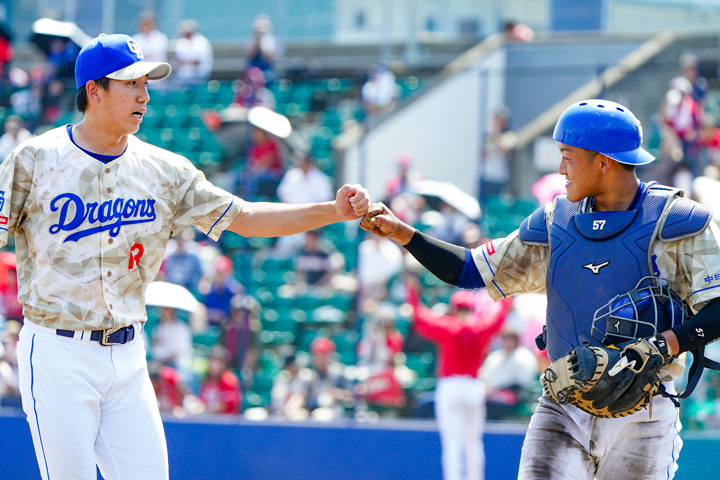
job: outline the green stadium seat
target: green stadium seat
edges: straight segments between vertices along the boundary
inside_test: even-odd
[[[280,369],[281,365],[278,353],[274,349],[270,348],[262,348],[258,357],[258,368],[263,372],[267,374],[275,374]]]
[[[339,309],[329,305],[323,305],[313,310],[309,317],[308,321],[317,324],[340,324],[344,322],[348,319],[348,312]]]
[[[433,373],[432,369],[434,362],[434,355],[428,351],[423,353],[406,353],[406,366],[417,374],[418,378],[424,378],[431,377]]]
[[[197,333],[193,335],[192,341],[194,345],[201,345],[210,348],[217,344],[221,335],[221,331],[218,327],[214,327],[210,326],[205,332]]]
[[[340,352],[355,352],[357,345],[359,341],[359,333],[355,330],[348,329],[336,332],[333,336],[333,341],[335,342],[337,351]]]

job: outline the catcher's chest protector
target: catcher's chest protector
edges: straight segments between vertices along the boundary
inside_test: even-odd
[[[634,288],[641,277],[660,274],[651,270],[649,250],[658,221],[669,199],[668,190],[647,188],[644,193],[637,209],[621,212],[604,212],[580,213],[580,203],[569,202],[565,196],[557,197],[553,222],[550,229],[550,259],[547,280],[547,350],[549,357],[553,361],[565,355],[584,342],[599,345],[590,335],[594,313],[616,295],[623,294]]]

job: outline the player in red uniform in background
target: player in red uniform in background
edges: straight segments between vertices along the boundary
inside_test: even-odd
[[[441,438],[443,475],[445,480],[480,480],[484,478],[484,455],[482,438],[485,420],[485,388],[478,376],[478,371],[487,354],[491,341],[502,327],[511,303],[506,300],[498,303],[489,312],[475,312],[477,297],[483,295],[485,291],[458,291],[451,296],[449,313],[445,315],[438,315],[420,304],[419,292],[416,285],[411,284],[408,293],[408,301],[414,309],[413,325],[417,333],[437,344],[437,385],[435,395],[435,413]]]

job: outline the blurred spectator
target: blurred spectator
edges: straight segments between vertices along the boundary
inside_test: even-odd
[[[281,180],[277,188],[277,194],[281,202],[294,204],[323,202],[332,200],[335,195],[332,185],[332,181],[330,177],[319,169],[316,165],[314,159],[309,153],[298,151],[293,156],[293,166],[286,171]]]
[[[230,316],[224,330],[224,344],[229,356],[229,364],[232,368],[242,372],[246,371],[251,372],[255,369],[258,354],[256,342],[256,336],[260,328],[259,316],[260,304],[250,295],[239,294],[232,297]]]
[[[485,421],[485,396],[482,381],[477,377],[478,371],[487,353],[492,338],[501,329],[508,309],[498,311],[493,317],[475,313],[475,296],[473,291],[461,290],[451,295],[448,315],[438,315],[421,305],[417,280],[410,280],[408,287],[408,302],[414,309],[413,323],[418,333],[437,344],[437,384],[435,396],[435,413],[441,438],[443,478],[475,480],[484,478],[484,455],[482,439]]]
[[[386,112],[394,108],[397,102],[398,90],[394,73],[384,63],[378,63],[371,68],[368,79],[361,88],[360,97],[361,103],[367,115],[374,115]]]
[[[17,271],[16,267],[10,267],[5,270],[5,279],[2,283],[2,289],[0,292],[0,304],[3,308],[3,312],[6,319],[22,322],[23,320],[22,306],[18,301],[18,294]]]
[[[439,210],[440,215],[437,216],[437,222],[429,229],[428,234],[441,240],[455,244],[461,243],[463,234],[467,225],[470,224],[469,218],[447,203],[440,201]]]
[[[65,87],[70,88],[75,87],[74,68],[76,59],[80,49],[75,43],[67,38],[58,37],[52,40],[50,47],[50,52],[48,58],[49,74],[48,79],[57,79],[61,81]]]
[[[700,139],[702,147],[702,153],[703,157],[701,163],[702,165],[706,166],[710,165],[720,167],[720,129],[716,117],[706,114],[704,117],[700,132]]]
[[[307,388],[307,395],[305,399],[305,408],[315,420],[330,420],[344,416],[345,406],[352,406],[354,399],[353,391],[349,381],[344,375],[342,365],[336,361],[334,357],[336,350],[335,343],[330,339],[323,337],[318,337],[313,340],[310,348],[312,357],[310,369],[311,373]]]
[[[699,129],[702,122],[703,111],[699,104],[695,101],[692,95],[692,85],[685,77],[676,77],[671,82],[665,97],[661,111],[663,124],[662,135],[663,149],[669,152],[669,157],[688,169],[693,176],[700,174],[699,155]]]
[[[16,349],[19,338],[19,333],[21,326],[21,322],[17,321],[5,321],[5,329],[2,334],[2,345],[0,357],[0,396],[2,407],[10,406],[21,407],[18,377],[18,370]]]
[[[388,286],[393,278],[401,272],[403,265],[403,253],[394,241],[374,235],[368,235],[360,244],[358,248],[358,279],[360,287],[361,300],[374,299],[379,300],[385,298]]]
[[[4,159],[14,148],[24,141],[34,136],[30,131],[25,128],[25,124],[22,118],[16,115],[11,115],[5,118],[3,127],[4,133],[0,138],[0,160]]]
[[[138,26],[140,30],[132,36],[140,48],[146,61],[155,62],[167,62],[168,58],[168,37],[157,29],[155,14],[149,10],[141,13]],[[148,84],[153,85],[154,83]]]
[[[4,17],[0,23],[0,91],[3,89],[8,78],[10,68],[9,67],[10,63],[14,60],[15,52],[12,43],[12,34],[8,25]]]
[[[275,197],[277,187],[284,172],[282,153],[276,138],[261,128],[251,127],[251,142],[247,154],[247,164],[241,182],[243,187],[241,194],[243,198],[251,201],[260,196]]]
[[[190,370],[191,366],[193,349],[192,340],[192,332],[188,323],[178,317],[177,310],[173,308],[161,307],[160,322],[154,328],[151,335],[152,353],[152,358],[164,365],[171,366],[180,371],[185,379],[189,380],[191,376]]]
[[[413,157],[412,153],[406,150],[401,150],[396,152],[395,157],[395,161],[397,170],[395,174],[390,177],[386,185],[385,202],[389,205],[394,198],[406,193],[411,194],[415,194],[413,183],[424,178],[418,171],[413,168]]]
[[[476,223],[471,222],[466,225],[463,230],[460,241],[460,244],[466,248],[471,249],[478,247],[485,243],[486,239],[480,226]]]
[[[270,83],[276,80],[275,64],[280,53],[279,43],[276,38],[272,33],[273,26],[270,18],[266,15],[258,15],[252,24],[251,29],[251,35],[245,46],[245,55],[248,67],[255,67],[262,71],[266,83]]]
[[[211,280],[203,282],[200,289],[204,296],[203,302],[207,309],[208,321],[210,325],[221,326],[225,324],[230,315],[232,299],[237,295],[245,293],[245,289],[233,276],[234,268],[232,260],[226,256],[220,255],[215,258],[213,262],[213,276]]]
[[[536,399],[530,397],[536,392],[539,378],[539,365],[536,357],[529,349],[519,344],[519,336],[517,332],[505,329],[502,334],[502,347],[491,352],[482,366],[480,378],[485,382],[486,394],[487,418],[492,419],[504,419],[516,412],[523,403]]]
[[[322,241],[320,229],[309,230],[305,234],[305,245],[300,249],[295,257],[295,269],[299,290],[301,291],[309,287],[330,287],[333,276],[341,272],[344,267],[344,258],[333,246]]]
[[[308,416],[308,412],[305,408],[305,402],[307,394],[308,383],[311,377],[310,369],[302,369],[295,355],[291,354],[284,359],[283,368],[277,376],[274,381],[271,393],[271,412],[276,415],[288,418],[292,420],[305,420]]]
[[[248,66],[242,73],[240,77],[240,86],[233,100],[233,103],[248,108],[256,106],[264,106],[274,111],[276,107],[276,102],[274,94],[266,86],[266,82],[264,74],[258,67]]]
[[[170,366],[164,365],[156,361],[149,361],[148,366],[149,375],[158,403],[158,407],[161,412],[170,412],[179,417],[185,416],[186,412],[185,407],[186,399],[191,396],[188,389],[179,372]]]
[[[688,80],[692,87],[691,94],[696,103],[702,106],[704,102],[709,86],[707,79],[700,75],[699,70],[699,63],[696,55],[689,53],[685,53],[680,58],[680,65],[682,76]]]
[[[362,337],[357,347],[358,359],[357,363],[359,384],[357,390],[360,396],[369,407],[395,408],[402,407],[406,404],[405,392],[395,372],[397,354],[402,351],[404,342],[403,336],[397,329],[394,321],[396,313],[395,307],[390,304],[382,304],[378,306],[372,302],[368,310],[372,313],[362,324]]]
[[[482,205],[489,196],[502,193],[507,184],[511,174],[510,153],[513,146],[513,135],[510,131],[510,110],[504,106],[496,110],[493,115],[489,132],[485,135],[480,167],[480,198]]]
[[[366,367],[373,374],[394,366],[394,357],[403,350],[404,337],[397,329],[395,323],[395,310],[393,306],[386,304],[382,304],[370,311],[370,317],[363,323],[361,340],[358,344],[358,367]]]
[[[193,239],[194,234],[193,229],[185,229],[173,238],[173,242],[175,246],[175,250],[166,257],[163,264],[164,278],[166,281],[183,286],[189,290],[194,294],[198,292],[200,282],[203,277],[203,270],[199,255],[195,251],[196,244]]]
[[[62,82],[57,79],[52,79],[48,84],[43,93],[43,89],[40,83],[36,80],[32,80],[31,92],[35,98],[42,96],[42,109],[41,122],[45,125],[53,125],[59,120],[61,116],[74,108],[70,109],[69,104],[68,97],[65,93],[65,88]]]
[[[228,366],[228,357],[227,352],[223,346],[214,346],[208,357],[208,369],[207,376],[200,387],[198,396],[204,405],[206,413],[221,414],[236,414],[240,413],[242,404],[242,397],[239,379]]]
[[[43,104],[45,92],[44,77],[38,78],[31,77],[30,83],[19,89],[10,96],[10,103],[15,114],[21,117],[30,131],[34,131],[43,116]],[[50,81],[62,84],[62,80],[55,79]]]
[[[531,41],[534,37],[534,32],[528,25],[512,20],[508,20],[504,23],[503,30],[506,40],[524,42]]]
[[[331,178],[317,167],[313,158],[308,152],[298,151],[293,154],[293,166],[284,173],[277,187],[277,196],[281,202],[295,204],[323,202],[332,200],[335,196]],[[304,234],[299,234],[277,238],[275,249],[281,253],[292,253],[302,245],[304,238]]]
[[[212,46],[207,38],[198,32],[198,22],[192,19],[188,19],[181,22],[178,29],[180,37],[173,41],[172,50],[173,76],[180,87],[201,84],[209,80],[213,68],[214,56]]]

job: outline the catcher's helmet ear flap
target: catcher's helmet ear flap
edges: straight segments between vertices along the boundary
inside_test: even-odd
[[[666,281],[655,277],[645,277],[638,282],[635,288],[624,294],[616,296],[595,312],[592,327],[592,337],[601,344],[607,346],[641,338],[648,338],[662,331],[680,325],[689,316],[687,307],[677,294],[668,287]]]
[[[553,139],[563,144],[594,151],[600,153],[621,163],[632,165],[642,165],[652,162],[655,157],[642,148],[643,134],[640,122],[629,109],[617,103],[605,100],[591,99],[576,103],[567,108],[561,115],[555,127],[553,134]]]

